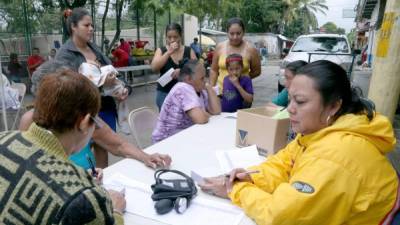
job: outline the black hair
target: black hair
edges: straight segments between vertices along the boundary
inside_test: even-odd
[[[124,38],[119,38],[121,39],[118,41],[123,42],[125,41]]]
[[[235,61],[238,62],[243,68],[243,58],[240,54],[234,53],[229,55],[226,57],[226,61],[225,64],[227,69],[230,63],[229,60],[232,58],[238,58],[242,59],[239,61]]]
[[[349,113],[358,114],[366,114],[370,121],[374,116],[374,104],[369,100],[363,99],[361,91],[359,88],[352,88],[346,72],[341,66],[330,61],[324,60],[319,60],[308,64],[298,70],[297,76],[302,75],[309,77],[315,82],[315,88],[321,94],[324,107],[337,101],[342,101],[341,106],[337,113],[335,114],[333,119],[336,119],[341,116]]]
[[[81,21],[83,17],[88,16],[90,16],[89,12],[84,8],[74,8],[72,11],[71,15],[67,18],[67,29],[69,34],[72,35],[72,26],[77,26],[79,21]]]
[[[302,60],[297,60],[295,61],[294,61],[288,64],[288,65],[284,68],[289,70],[294,74],[292,75],[296,75],[299,69],[308,64],[308,63]]]
[[[13,60],[18,59],[18,57],[17,53],[10,53],[10,57],[9,55],[10,61]]]
[[[196,67],[200,62],[199,60],[195,60],[189,59],[191,60],[186,60],[183,65],[181,69],[180,68],[180,73],[178,79],[179,81],[183,81],[183,80],[185,76],[189,76],[193,78],[194,72],[195,74]]]
[[[196,37],[195,36],[194,41],[198,41],[198,38]]]
[[[242,28],[243,32],[245,31],[245,27],[244,23],[242,19],[237,17],[232,18],[228,19],[227,24],[227,31],[229,31],[229,29],[233,24],[237,24]]]
[[[167,36],[168,31],[172,31],[171,30],[175,31],[180,35],[178,36],[182,37],[182,28],[179,24],[175,23],[170,23],[172,24],[168,24],[166,27],[166,29],[165,33]]]

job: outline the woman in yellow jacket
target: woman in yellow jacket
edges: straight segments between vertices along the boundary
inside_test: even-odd
[[[228,177],[224,176],[208,178],[202,189],[217,196],[229,198],[259,224],[295,225],[353,225],[400,224],[399,217],[394,222],[400,206],[399,193],[399,179],[385,155],[395,147],[395,139],[391,124],[384,116],[374,112],[372,104],[360,98],[351,86],[344,70],[339,66],[328,61],[316,61],[302,68],[293,80],[289,92],[290,102],[288,109],[293,130],[298,134],[296,139],[275,155],[269,157],[263,164],[246,169],[234,169]],[[245,172],[256,169],[252,175]]]

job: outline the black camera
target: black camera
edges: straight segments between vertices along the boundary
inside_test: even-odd
[[[158,214],[165,214],[169,212],[174,208],[178,214],[182,213],[189,207],[190,201],[197,193],[197,189],[193,180],[188,176],[182,172],[175,170],[164,169],[160,169],[155,172],[154,176],[155,180],[155,184],[151,185],[153,192],[151,198],[156,202],[154,206]],[[162,179],[161,175],[167,173],[174,173],[179,175],[185,179]]]

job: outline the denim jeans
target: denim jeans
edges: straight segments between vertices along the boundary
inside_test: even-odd
[[[156,95],[156,103],[158,107],[159,111],[161,111],[161,108],[163,103],[165,99],[168,94],[169,93],[167,93],[157,90]]]

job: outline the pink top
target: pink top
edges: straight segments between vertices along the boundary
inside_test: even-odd
[[[190,117],[185,113],[193,108],[200,107],[205,110],[208,105],[208,96],[206,91],[202,91],[199,95],[191,85],[183,82],[178,82],[171,90],[167,96],[162,106],[156,127],[152,135],[153,143],[158,142],[176,133],[189,127],[194,124]]]

